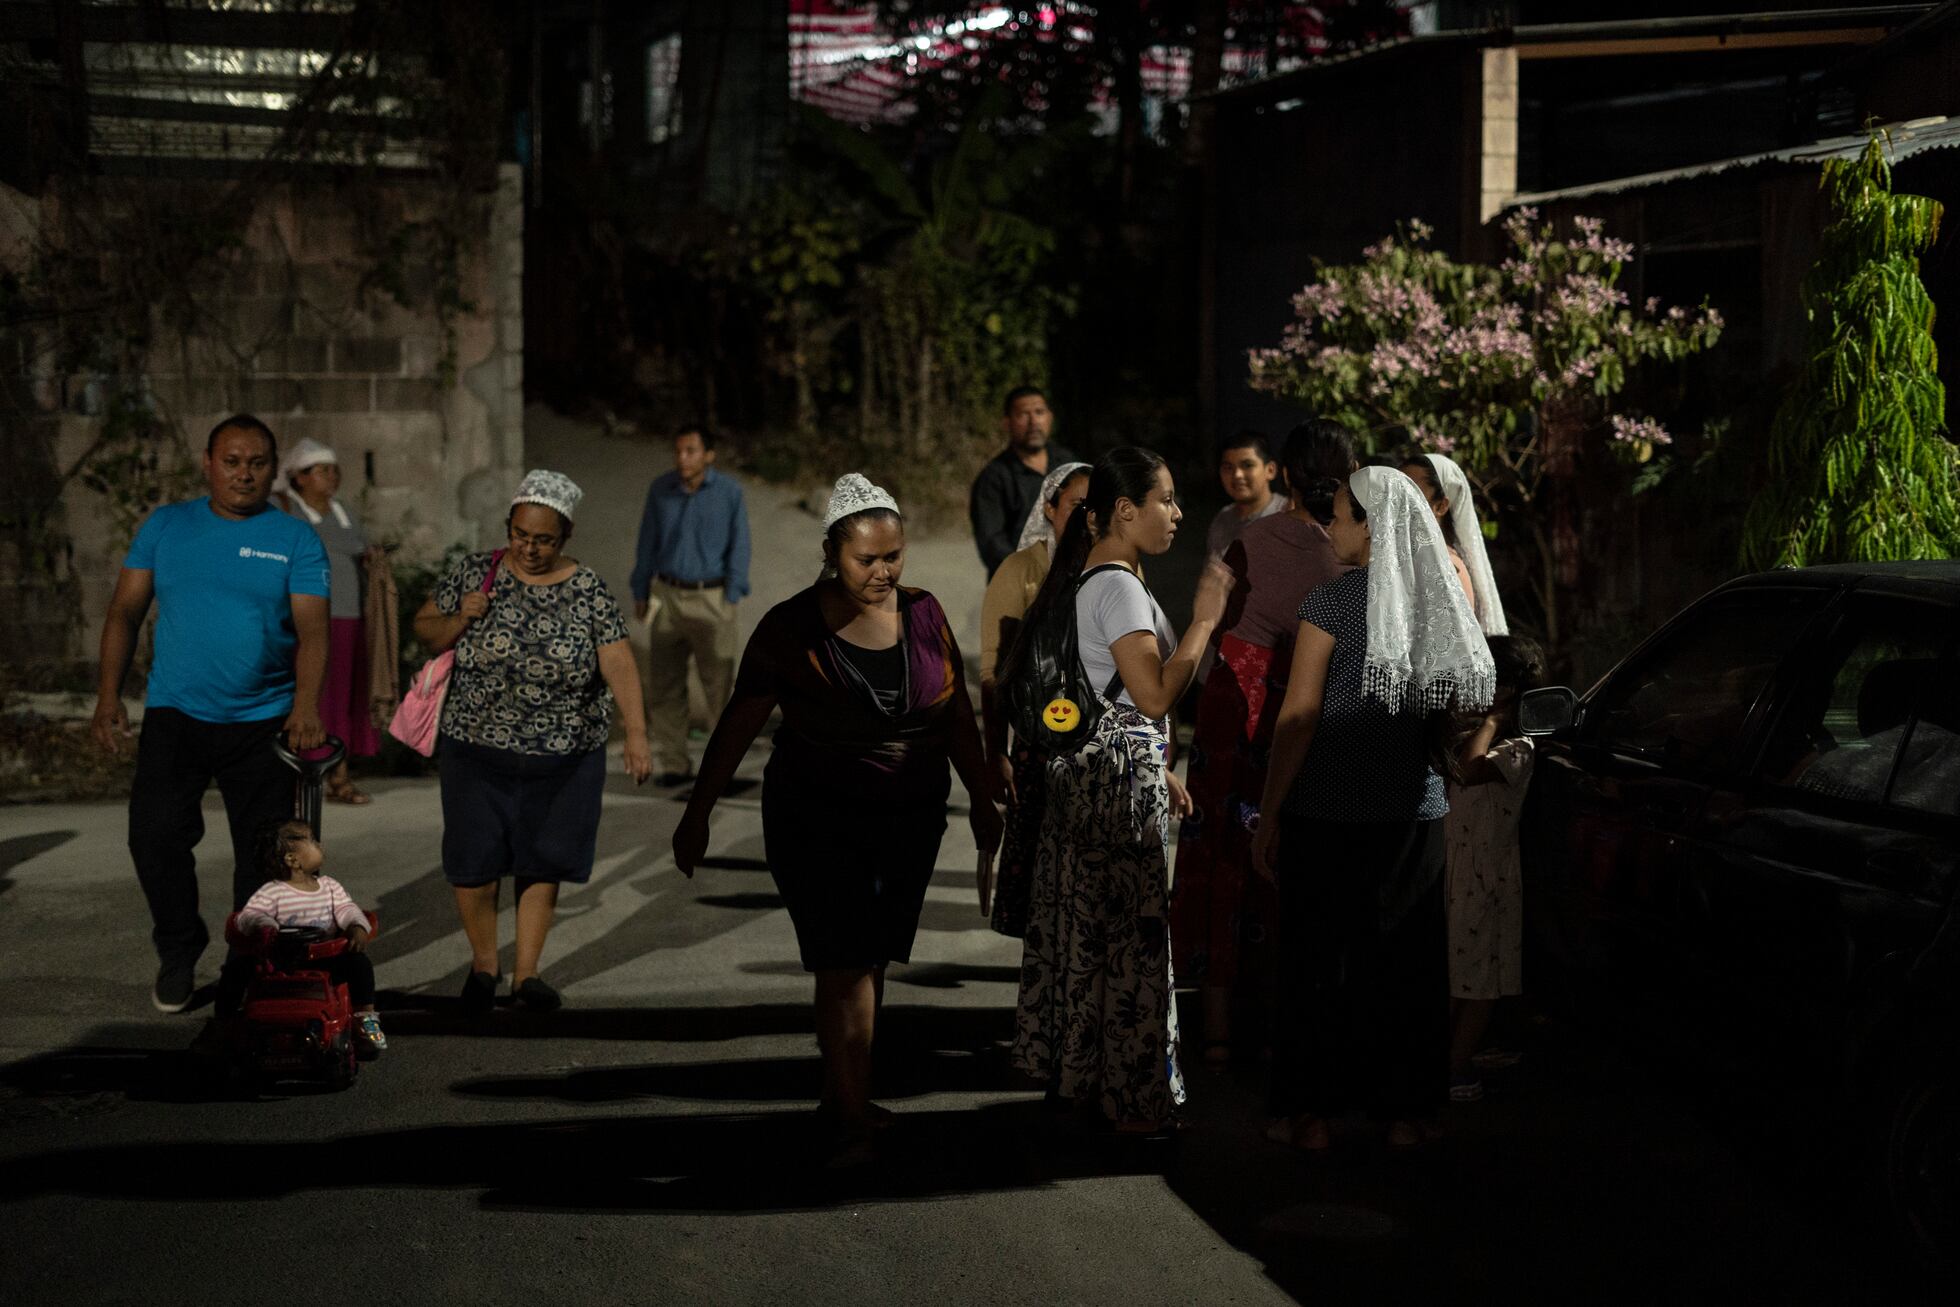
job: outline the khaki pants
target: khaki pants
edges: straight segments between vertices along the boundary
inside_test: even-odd
[[[647,706],[650,745],[656,772],[691,772],[688,748],[688,659],[691,654],[704,694],[709,721],[717,718],[729,699],[737,649],[736,606],[725,599],[722,589],[689,590],[668,586],[656,580],[651,587],[652,613],[648,629],[649,663]]]

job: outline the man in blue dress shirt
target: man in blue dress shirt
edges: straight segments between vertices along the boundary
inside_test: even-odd
[[[736,604],[749,593],[750,534],[740,484],[715,469],[714,433],[699,425],[682,428],[674,438],[675,469],[654,479],[645,502],[631,583],[637,618],[649,617],[650,671],[647,704],[650,742],[659,785],[681,784],[694,776],[687,747],[688,717],[687,676],[689,656],[693,658],[711,721],[728,702],[737,651]]]
[[[294,749],[313,748],[324,740],[316,704],[327,658],[330,563],[317,533],[305,522],[268,506],[278,459],[274,434],[255,417],[237,414],[212,429],[203,460],[208,496],[158,507],[140,527],[122,567],[103,627],[93,736],[105,750],[119,753],[130,728],[121,693],[143,621],[154,600],[158,615],[129,809],[128,843],[153,920],[153,942],[161,963],[151,999],[162,1012],[181,1012],[193,999],[195,966],[210,937],[199,911],[194,849],[203,835],[202,795],[215,779],[224,801],[233,848],[232,910],[239,909],[266,878],[255,857],[255,842],[264,826],[294,813],[294,776],[271,748],[282,731]],[[221,1015],[243,994],[244,964],[228,957],[217,995]]]

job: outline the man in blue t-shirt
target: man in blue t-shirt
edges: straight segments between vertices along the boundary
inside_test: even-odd
[[[268,507],[278,454],[273,433],[255,417],[237,414],[212,428],[203,460],[209,495],[160,507],[144,522],[128,552],[104,623],[93,734],[101,748],[118,753],[131,732],[121,692],[141,627],[154,598],[158,616],[129,813],[129,846],[153,919],[153,938],[160,964],[152,1002],[163,1012],[183,1011],[195,991],[195,966],[210,937],[199,912],[194,849],[203,834],[202,794],[214,779],[224,800],[234,853],[232,909],[237,911],[266,878],[255,862],[254,842],[263,826],[293,814],[293,774],[271,749],[282,730],[294,750],[314,747],[324,740],[317,705],[327,653],[330,563],[318,536],[307,523]],[[243,966],[229,957],[217,991],[220,1014],[236,1004],[246,978]]]

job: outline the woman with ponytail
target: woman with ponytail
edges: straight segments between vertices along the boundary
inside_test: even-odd
[[[1185,1092],[1178,1063],[1169,930],[1169,822],[1190,813],[1190,798],[1164,765],[1168,714],[1188,687],[1223,607],[1224,587],[1213,578],[1200,586],[1192,625],[1179,640],[1138,574],[1141,558],[1169,550],[1182,517],[1169,468],[1155,452],[1133,447],[1114,450],[1094,464],[1086,496],[1066,520],[1052,566],[1022,630],[1038,629],[1057,604],[1073,607],[1078,651],[1088,685],[1106,687],[1108,706],[1080,751],[1049,760],[1044,777],[1047,798],[1030,892],[1013,1059],[1018,1067],[1046,1083],[1055,1099],[1098,1111],[1119,1132],[1148,1133],[1171,1127]],[[1027,641],[1017,639],[1000,672],[1003,687],[1027,674]]]
[[[1290,508],[1248,524],[1224,554],[1223,568],[1230,591],[1217,640],[1218,657],[1199,700],[1188,774],[1194,813],[1180,828],[1172,917],[1177,973],[1188,983],[1199,980],[1204,991],[1204,1060],[1217,1066],[1230,1059],[1234,1029],[1264,1043],[1249,1026],[1264,1024],[1261,977],[1269,979],[1276,904],[1270,883],[1248,876],[1252,832],[1257,828],[1273,726],[1285,689],[1301,603],[1311,590],[1345,572],[1327,533],[1335,491],[1355,468],[1351,433],[1337,421],[1315,420],[1296,427],[1287,437],[1280,461]],[[1235,994],[1241,974],[1255,979]]]
[[[1391,1145],[1414,1146],[1430,1136],[1423,1119],[1441,1102],[1447,1079],[1447,975],[1443,890],[1445,787],[1438,769],[1450,711],[1488,708],[1495,688],[1492,658],[1451,562],[1440,527],[1413,481],[1391,467],[1356,471],[1337,491],[1329,533],[1336,554],[1354,569],[1314,590],[1302,604],[1287,688],[1278,717],[1252,857],[1259,874],[1277,881],[1281,907],[1280,964],[1268,1137],[1313,1152],[1328,1148],[1330,1115],[1361,1106],[1385,1124]]]

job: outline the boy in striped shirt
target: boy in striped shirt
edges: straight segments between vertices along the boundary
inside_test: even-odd
[[[260,842],[260,864],[269,877],[238,912],[237,927],[242,933],[260,929],[318,929],[329,935],[344,934],[349,940],[348,949],[338,956],[320,961],[317,966],[347,986],[359,1037],[371,1055],[386,1049],[386,1040],[374,1005],[375,983],[373,964],[365,952],[370,935],[368,917],[336,879],[320,874],[325,859],[320,845],[305,822],[288,819],[266,828]]]

